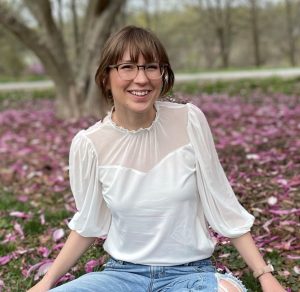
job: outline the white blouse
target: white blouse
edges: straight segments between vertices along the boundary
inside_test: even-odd
[[[177,104],[166,102],[155,102],[156,117],[150,127],[133,131],[118,127],[111,119],[111,113],[102,121],[98,122],[86,130],[80,131],[73,139],[70,151],[70,183],[78,211],[69,223],[69,227],[85,237],[107,237],[103,248],[114,258],[134,263],[149,265],[177,265],[210,257],[214,249],[214,243],[209,232],[208,225],[221,234],[230,238],[238,237],[249,231],[255,219],[239,203],[225,175],[218,158],[209,126],[203,112],[191,104]]]

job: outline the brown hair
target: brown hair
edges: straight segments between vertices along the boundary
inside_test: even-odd
[[[126,49],[129,49],[130,58],[133,62],[137,62],[140,54],[142,54],[146,62],[156,62],[167,65],[162,78],[163,83],[161,93],[161,97],[164,97],[172,89],[174,82],[174,74],[171,68],[165,48],[155,34],[146,29],[134,26],[127,26],[109,37],[104,46],[102,52],[99,65],[95,75],[95,80],[107,101],[112,101],[111,91],[106,88],[108,78],[109,70],[108,66],[116,63],[121,60]]]

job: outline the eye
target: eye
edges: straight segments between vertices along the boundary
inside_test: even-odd
[[[126,71],[124,70],[128,71],[135,70],[136,66],[135,64],[129,63],[124,63],[126,64],[122,64],[119,66],[119,70],[123,70]]]
[[[150,71],[154,71],[159,70],[159,64],[155,63],[150,63],[152,64],[146,64],[145,66],[146,70]]]

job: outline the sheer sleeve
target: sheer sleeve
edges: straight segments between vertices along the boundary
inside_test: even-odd
[[[254,217],[246,211],[238,201],[232,189],[221,165],[216,151],[212,135],[207,121],[202,111],[192,104],[189,104],[188,133],[196,155],[196,168],[197,184],[203,211],[208,222],[215,231],[224,236],[231,238],[239,237],[249,231],[254,221]]]
[[[107,235],[109,229],[111,217],[110,213],[103,198],[101,190],[101,184],[98,178],[98,169],[97,156],[90,140],[80,131],[73,139],[71,145],[69,159],[69,172],[71,189],[75,200],[77,211],[69,223],[69,228],[77,232],[84,237],[102,237]]]

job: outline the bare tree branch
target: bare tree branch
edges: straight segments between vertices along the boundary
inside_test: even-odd
[[[289,48],[289,55],[290,63],[292,66],[296,66],[296,57],[295,59],[296,51],[296,43],[294,33],[294,24],[292,12],[292,4],[290,0],[285,0],[286,12],[286,19],[287,29],[287,33]]]
[[[67,74],[73,75],[71,69],[65,49],[65,45],[63,39],[62,33],[58,28],[53,18],[52,13],[51,5],[49,0],[38,0],[40,1],[32,0],[24,0],[33,15],[38,21],[41,27],[45,28],[46,32],[45,36],[49,47],[53,51],[55,56],[61,56],[58,61],[64,69],[69,71]]]
[[[6,6],[0,2],[0,23],[8,30],[12,33],[23,43],[33,51],[36,55],[42,59],[49,60],[45,64],[47,70],[51,76],[55,75],[57,69],[55,59],[51,52],[38,34],[34,30],[29,28],[23,23],[19,19],[19,18],[14,15],[13,11]]]
[[[260,38],[258,20],[258,13],[257,0],[248,0],[250,4],[251,25],[254,50],[254,54],[255,64],[258,68],[261,64],[260,45]]]
[[[72,20],[73,32],[73,36],[75,51],[75,58],[78,60],[80,52],[80,45],[79,41],[80,41],[79,31],[78,24],[78,20],[77,9],[76,0],[72,0],[71,2]],[[78,61],[77,61],[77,65],[78,65]]]
[[[88,7],[87,7],[84,19],[84,30],[82,31],[89,31],[92,26],[93,28],[94,23],[96,18],[101,15],[102,11],[108,6],[109,2],[109,0],[89,0]]]
[[[95,67],[99,58],[99,57],[95,52],[99,52],[102,45],[109,35],[111,31],[112,26],[115,21],[115,17],[121,9],[125,2],[126,1],[121,0],[109,1],[98,1],[98,5],[94,13],[93,25],[89,26],[88,30],[86,32],[85,38],[83,44],[84,46],[81,51],[81,64],[80,71],[78,75],[78,83],[84,87],[89,79],[89,70],[86,69],[93,67],[92,66],[93,63]],[[103,2],[107,2],[107,6],[103,6]]]
[[[63,33],[64,27],[63,13],[63,9],[62,0],[58,0],[58,13],[59,25],[60,31],[62,31]]]

